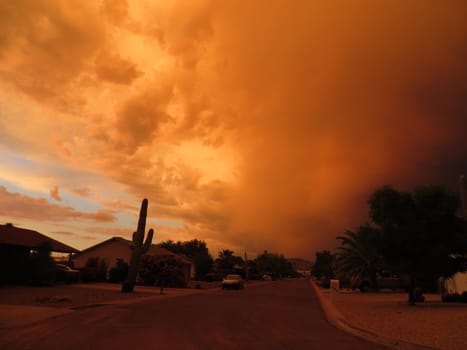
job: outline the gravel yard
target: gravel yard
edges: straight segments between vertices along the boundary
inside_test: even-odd
[[[100,283],[81,284],[59,285],[46,287],[28,286],[4,286],[0,287],[0,329],[17,327],[37,323],[43,320],[79,310],[111,304],[122,304],[137,302],[145,298],[162,299],[209,291],[202,291],[198,289],[187,289],[165,288],[163,295],[160,295],[160,288],[154,287],[136,286],[134,293],[120,293],[120,284]]]
[[[64,307],[73,307],[91,304],[96,304],[108,302],[116,300],[125,300],[151,296],[155,294],[146,289],[136,287],[134,293],[120,293],[120,285],[114,284],[77,284],[75,285],[59,285],[48,287],[26,286],[9,286],[0,288],[0,304],[31,306]]]
[[[68,285],[60,284],[53,286],[42,287],[36,286],[4,286],[0,287],[0,304],[8,305],[62,307],[71,308],[86,305],[131,301],[135,299],[160,295],[160,291],[159,287],[135,286],[134,293],[120,293],[121,284],[107,283],[79,283]],[[164,288],[164,297],[167,297],[197,293],[213,289],[220,288],[221,282],[201,282],[193,281],[188,288]]]
[[[367,329],[379,334],[390,337],[445,350],[467,350],[467,303],[442,303],[438,294],[426,294],[426,301],[413,306],[407,305],[407,295],[403,293],[386,292],[372,293],[361,293],[357,291],[348,291],[342,290],[339,295],[335,305],[344,318],[352,324],[360,328]],[[320,289],[320,293],[326,298],[330,298],[330,291]]]

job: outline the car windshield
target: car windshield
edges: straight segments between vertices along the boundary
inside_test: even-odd
[[[227,275],[226,278],[226,279],[231,280],[240,280],[241,278],[241,276],[240,275],[230,274],[231,275]]]

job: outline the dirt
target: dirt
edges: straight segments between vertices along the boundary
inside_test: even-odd
[[[138,291],[138,286],[133,293],[120,293],[120,285],[114,285],[110,284],[104,288],[100,285],[58,285],[45,287],[29,286],[14,286],[0,287],[0,304],[31,306],[66,307],[74,307],[82,305],[103,303],[115,300],[125,300],[150,296],[155,294],[148,292]]]
[[[341,314],[352,324],[392,338],[400,339],[410,342],[447,350],[465,350],[467,342],[467,303],[446,303],[441,301],[440,295],[434,294],[426,294],[426,301],[410,307],[407,302],[407,295],[403,293],[396,293],[390,292],[374,293],[347,292],[343,291],[339,295],[336,305]]]

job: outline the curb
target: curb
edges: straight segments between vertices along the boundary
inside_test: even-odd
[[[405,350],[440,350],[436,348],[409,342],[399,339],[392,338],[375,332],[368,329],[358,327],[350,323],[331,302],[331,301],[323,297],[315,283],[310,280],[310,283],[318,299],[326,319],[333,326],[346,332],[362,339],[394,349]]]

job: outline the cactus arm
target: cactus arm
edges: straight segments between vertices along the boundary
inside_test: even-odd
[[[149,250],[151,246],[153,237],[153,233],[154,233],[153,229],[150,229],[148,232],[146,239],[142,248],[142,252],[145,253],[147,253]]]

